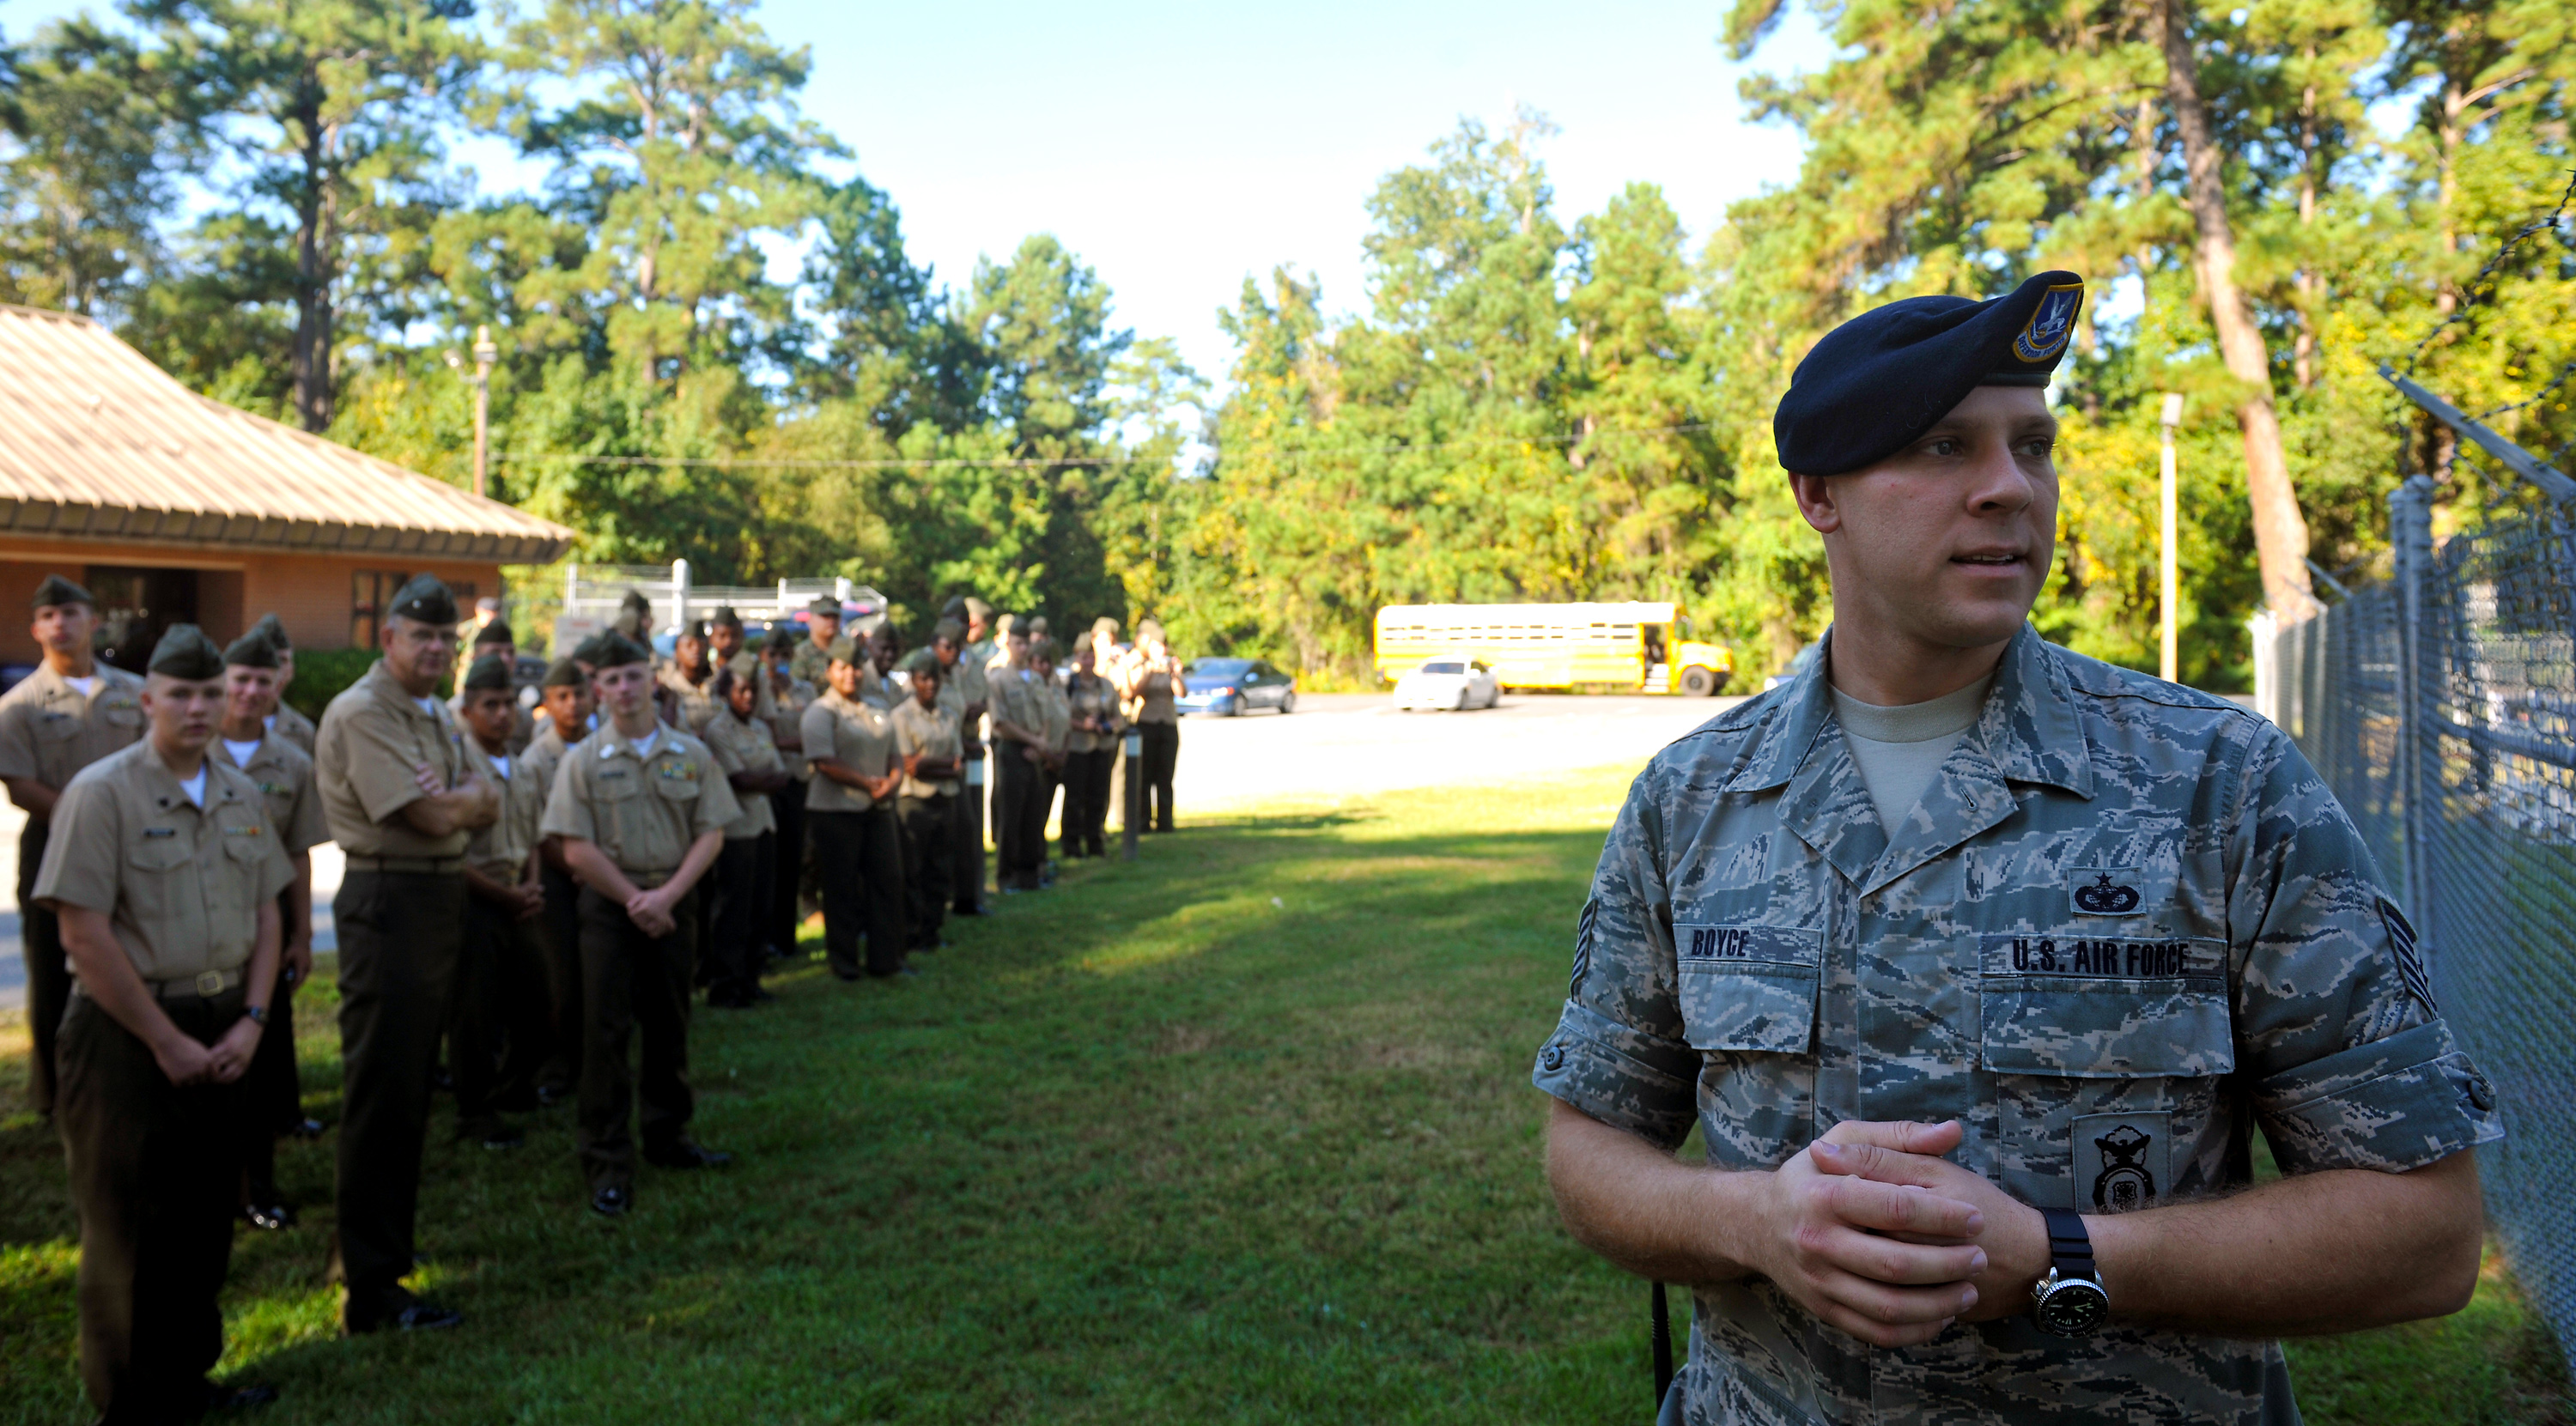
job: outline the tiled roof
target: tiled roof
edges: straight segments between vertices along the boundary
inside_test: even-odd
[[[85,540],[146,541],[283,553],[401,555],[520,564],[551,562],[568,548],[574,532],[506,505],[194,393],[92,320],[76,315],[0,305],[0,533]]]

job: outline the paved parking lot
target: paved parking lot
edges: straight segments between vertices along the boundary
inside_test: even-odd
[[[1665,697],[1505,695],[1497,708],[1460,713],[1396,713],[1387,695],[1305,694],[1292,714],[1257,713],[1235,718],[1185,717],[1174,792],[1184,820],[1196,813],[1249,810],[1252,806],[1332,801],[1376,791],[1508,781],[1534,772],[1642,761],[1667,743],[1740,700]],[[15,861],[23,814],[0,800],[0,1011],[23,1002],[24,978],[19,952]],[[317,949],[332,948],[328,905],[342,874],[336,847],[315,848]]]

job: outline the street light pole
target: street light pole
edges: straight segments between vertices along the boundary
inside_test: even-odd
[[[490,372],[497,359],[497,348],[490,338],[488,325],[478,326],[475,346],[471,349],[475,360],[474,492],[480,497],[488,495],[488,404]]]
[[[2177,392],[2163,395],[2161,410],[2160,537],[2161,586],[2160,609],[2161,638],[2160,677],[2169,682],[2178,681],[2178,626],[2179,587],[2177,557],[2178,500],[2175,432],[2182,415],[2184,397]]]

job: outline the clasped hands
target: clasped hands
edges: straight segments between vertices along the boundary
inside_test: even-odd
[[[1983,1177],[1941,1157],[1957,1148],[1964,1132],[1956,1120],[1938,1123],[1844,1121],[1772,1173],[1744,1261],[1829,1325],[1879,1347],[1902,1347],[1930,1341],[1956,1321],[1987,1322],[2029,1309],[2029,1289],[2046,1269],[2049,1253],[2044,1218]]]
[[[173,1027],[166,1041],[152,1047],[157,1065],[174,1086],[234,1083],[246,1073],[260,1039],[263,1027],[244,1014],[212,1045],[203,1044]]]

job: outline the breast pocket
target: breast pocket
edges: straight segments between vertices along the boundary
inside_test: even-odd
[[[1674,930],[1680,1001],[1688,1044],[1702,1050],[1738,1050],[1801,1054],[1811,1051],[1821,964],[1822,931],[1802,928],[1677,924]]]
[[[2216,1114],[2219,1082],[2236,1068],[2224,943],[2213,940],[2155,937],[1988,935],[1981,942],[1979,1063],[1995,1074],[1998,1102],[1998,1164],[2006,1188],[2030,1204],[2102,1212],[2156,1206],[2197,1185],[2225,1147]]]
[[[164,919],[195,896],[196,890],[184,869],[195,853],[191,841],[177,828],[147,827],[127,844],[125,859],[129,874],[121,879],[120,894],[138,920],[148,922]]]

